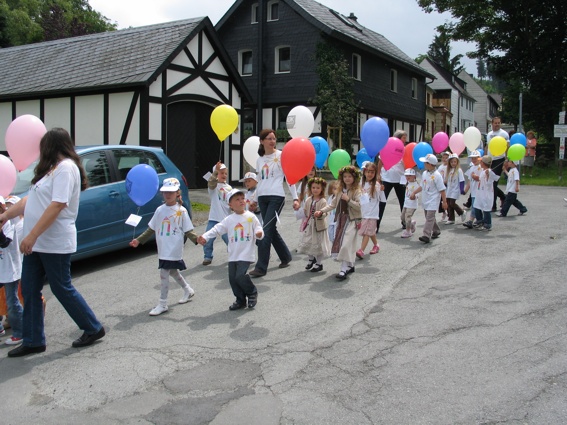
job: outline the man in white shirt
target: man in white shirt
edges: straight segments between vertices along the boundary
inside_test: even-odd
[[[505,160],[506,152],[498,156],[492,155],[488,149],[489,143],[492,138],[498,136],[503,137],[509,143],[509,135],[506,131],[501,129],[501,118],[497,116],[492,119],[492,131],[487,134],[487,149],[485,150],[492,158],[492,162],[491,169],[499,178],[503,171],[503,165]],[[504,193],[498,186],[498,180],[494,182],[494,201],[492,209],[493,212],[497,211],[496,202],[496,198],[500,199],[502,205],[505,199]]]

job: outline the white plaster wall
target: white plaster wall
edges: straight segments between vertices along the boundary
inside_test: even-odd
[[[173,70],[167,70],[167,89],[170,89],[175,85],[180,82],[184,79],[188,77],[188,74],[180,72]]]
[[[162,140],[162,108],[161,104],[149,103],[149,138],[153,140]]]
[[[140,145],[140,99],[138,99],[133,116],[126,140],[126,145],[132,145],[136,146]]]
[[[460,126],[459,122],[460,118],[459,112],[460,106],[460,101],[458,93],[456,90],[451,90],[451,111],[453,115],[451,122],[451,127],[450,134],[452,134],[459,131]]]
[[[12,102],[7,102],[5,103],[0,103],[0,151],[6,151],[5,138],[4,136],[8,127],[12,121]]]
[[[150,85],[149,90],[149,95],[151,96],[158,97],[162,97],[162,75],[159,75],[156,80]]]
[[[60,127],[70,131],[71,123],[71,101],[69,97],[63,97],[59,98],[46,99],[44,102],[44,123],[47,129],[51,129],[55,127]]]
[[[128,92],[124,93],[115,93],[109,95],[109,144],[119,144],[128,113],[134,93],[132,92]]]
[[[27,114],[33,115],[39,118],[40,114],[40,100],[30,100],[28,101],[20,101],[16,103],[16,117]]]
[[[241,172],[240,163],[241,151],[235,150],[234,149],[231,153],[231,165],[230,170],[231,176],[231,180],[238,180],[242,178],[243,173]]]
[[[104,99],[103,95],[94,95],[92,96],[79,96],[75,98],[75,143],[77,146],[92,145],[102,145],[104,141],[103,113]]]

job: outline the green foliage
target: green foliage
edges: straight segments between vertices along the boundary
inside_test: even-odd
[[[206,204],[199,203],[195,202],[191,202],[191,205],[192,211],[197,212],[202,212],[200,211],[207,212],[210,210],[210,205]]]
[[[463,55],[459,54],[451,58],[451,50],[450,43],[451,39],[444,27],[441,26],[437,28],[438,32],[434,37],[433,41],[430,45],[427,54],[429,58],[446,69],[450,71],[455,75],[458,75],[465,67],[459,62]]]

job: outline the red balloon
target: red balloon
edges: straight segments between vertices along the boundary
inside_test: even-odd
[[[407,168],[412,168],[416,166],[416,164],[413,158],[413,151],[416,145],[418,145],[414,142],[412,142],[405,145],[403,159],[404,166],[407,170]]]
[[[294,138],[287,142],[282,150],[281,160],[282,164],[282,168],[287,181],[290,184],[295,184],[309,173],[315,164],[316,154],[313,144],[307,138]]]

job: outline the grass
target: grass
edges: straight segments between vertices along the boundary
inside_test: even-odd
[[[547,167],[534,166],[531,178],[527,173],[525,176],[520,175],[520,184],[528,185],[547,186],[552,186],[567,187],[567,164],[563,168],[563,178],[560,178],[560,171],[557,164],[554,164]],[[525,171],[520,167],[521,173]]]
[[[210,210],[210,205],[206,204],[199,203],[195,202],[191,202],[192,211],[202,211],[206,212]]]

